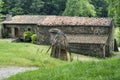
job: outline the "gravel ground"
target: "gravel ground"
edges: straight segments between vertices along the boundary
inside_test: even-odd
[[[23,72],[29,70],[37,70],[39,68],[33,67],[0,67],[0,80],[2,80],[16,74],[20,72]]]

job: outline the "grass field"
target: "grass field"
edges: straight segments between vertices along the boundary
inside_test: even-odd
[[[83,62],[81,61],[69,63],[63,66],[48,68],[42,68],[38,70],[34,71],[29,71],[24,73],[20,73],[5,80],[119,80],[120,78],[120,59],[113,59],[111,60],[104,60],[97,62],[94,61],[90,62]]]
[[[7,80],[119,80],[120,76],[120,57],[120,53],[119,52],[115,54],[114,55],[113,57],[106,59],[100,59],[86,56],[80,55],[74,55],[73,54],[74,58],[73,62],[69,62],[63,61],[56,59],[50,57],[50,52],[46,53],[46,51],[49,47],[50,46],[36,45],[29,43],[11,43],[9,39],[0,39],[0,66],[33,66],[40,67],[40,69],[35,71],[28,71],[24,73],[19,73],[16,75],[6,79]],[[78,57],[77,59],[75,58]]]
[[[6,39],[0,39],[0,66],[35,66],[39,67],[46,66],[51,66],[60,65],[64,63],[65,63],[65,62],[52,58],[49,56],[50,52],[48,53],[46,53],[46,50],[50,47],[48,46],[36,45],[28,43],[11,43],[10,40]]]

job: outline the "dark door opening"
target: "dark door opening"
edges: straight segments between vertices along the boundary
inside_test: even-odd
[[[15,28],[15,37],[18,37],[19,36],[19,32],[18,28]]]

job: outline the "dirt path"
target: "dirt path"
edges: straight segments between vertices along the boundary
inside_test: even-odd
[[[39,68],[33,67],[0,67],[0,80],[2,80],[16,74],[20,72],[24,72],[30,70],[37,70]]]

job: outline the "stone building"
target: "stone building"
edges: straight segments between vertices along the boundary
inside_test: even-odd
[[[68,42],[69,40],[70,47],[70,51],[73,52],[77,53],[90,55],[95,56],[104,57],[108,56],[112,53],[114,46],[114,37],[113,35],[114,31],[114,27],[113,22],[111,18],[93,18],[81,17],[77,17],[59,16],[14,16],[11,21],[4,21],[3,24],[3,32],[4,34],[7,30],[8,32],[10,37],[14,37],[21,36],[22,34],[25,30],[29,30],[35,32],[37,35],[37,42],[40,44],[49,44],[50,35],[48,31],[49,29],[53,28],[57,28],[63,31],[67,36]]]
[[[6,20],[2,22],[2,27],[3,25],[2,30],[2,36],[4,36],[4,35],[11,38],[20,37],[22,37],[23,33],[23,32],[28,31],[32,31],[30,32],[36,33],[36,29],[38,21],[39,21],[43,20],[44,16],[40,16],[34,15],[36,16],[30,15],[20,15],[16,16],[10,18],[12,19],[9,18],[8,20],[6,17]]]

